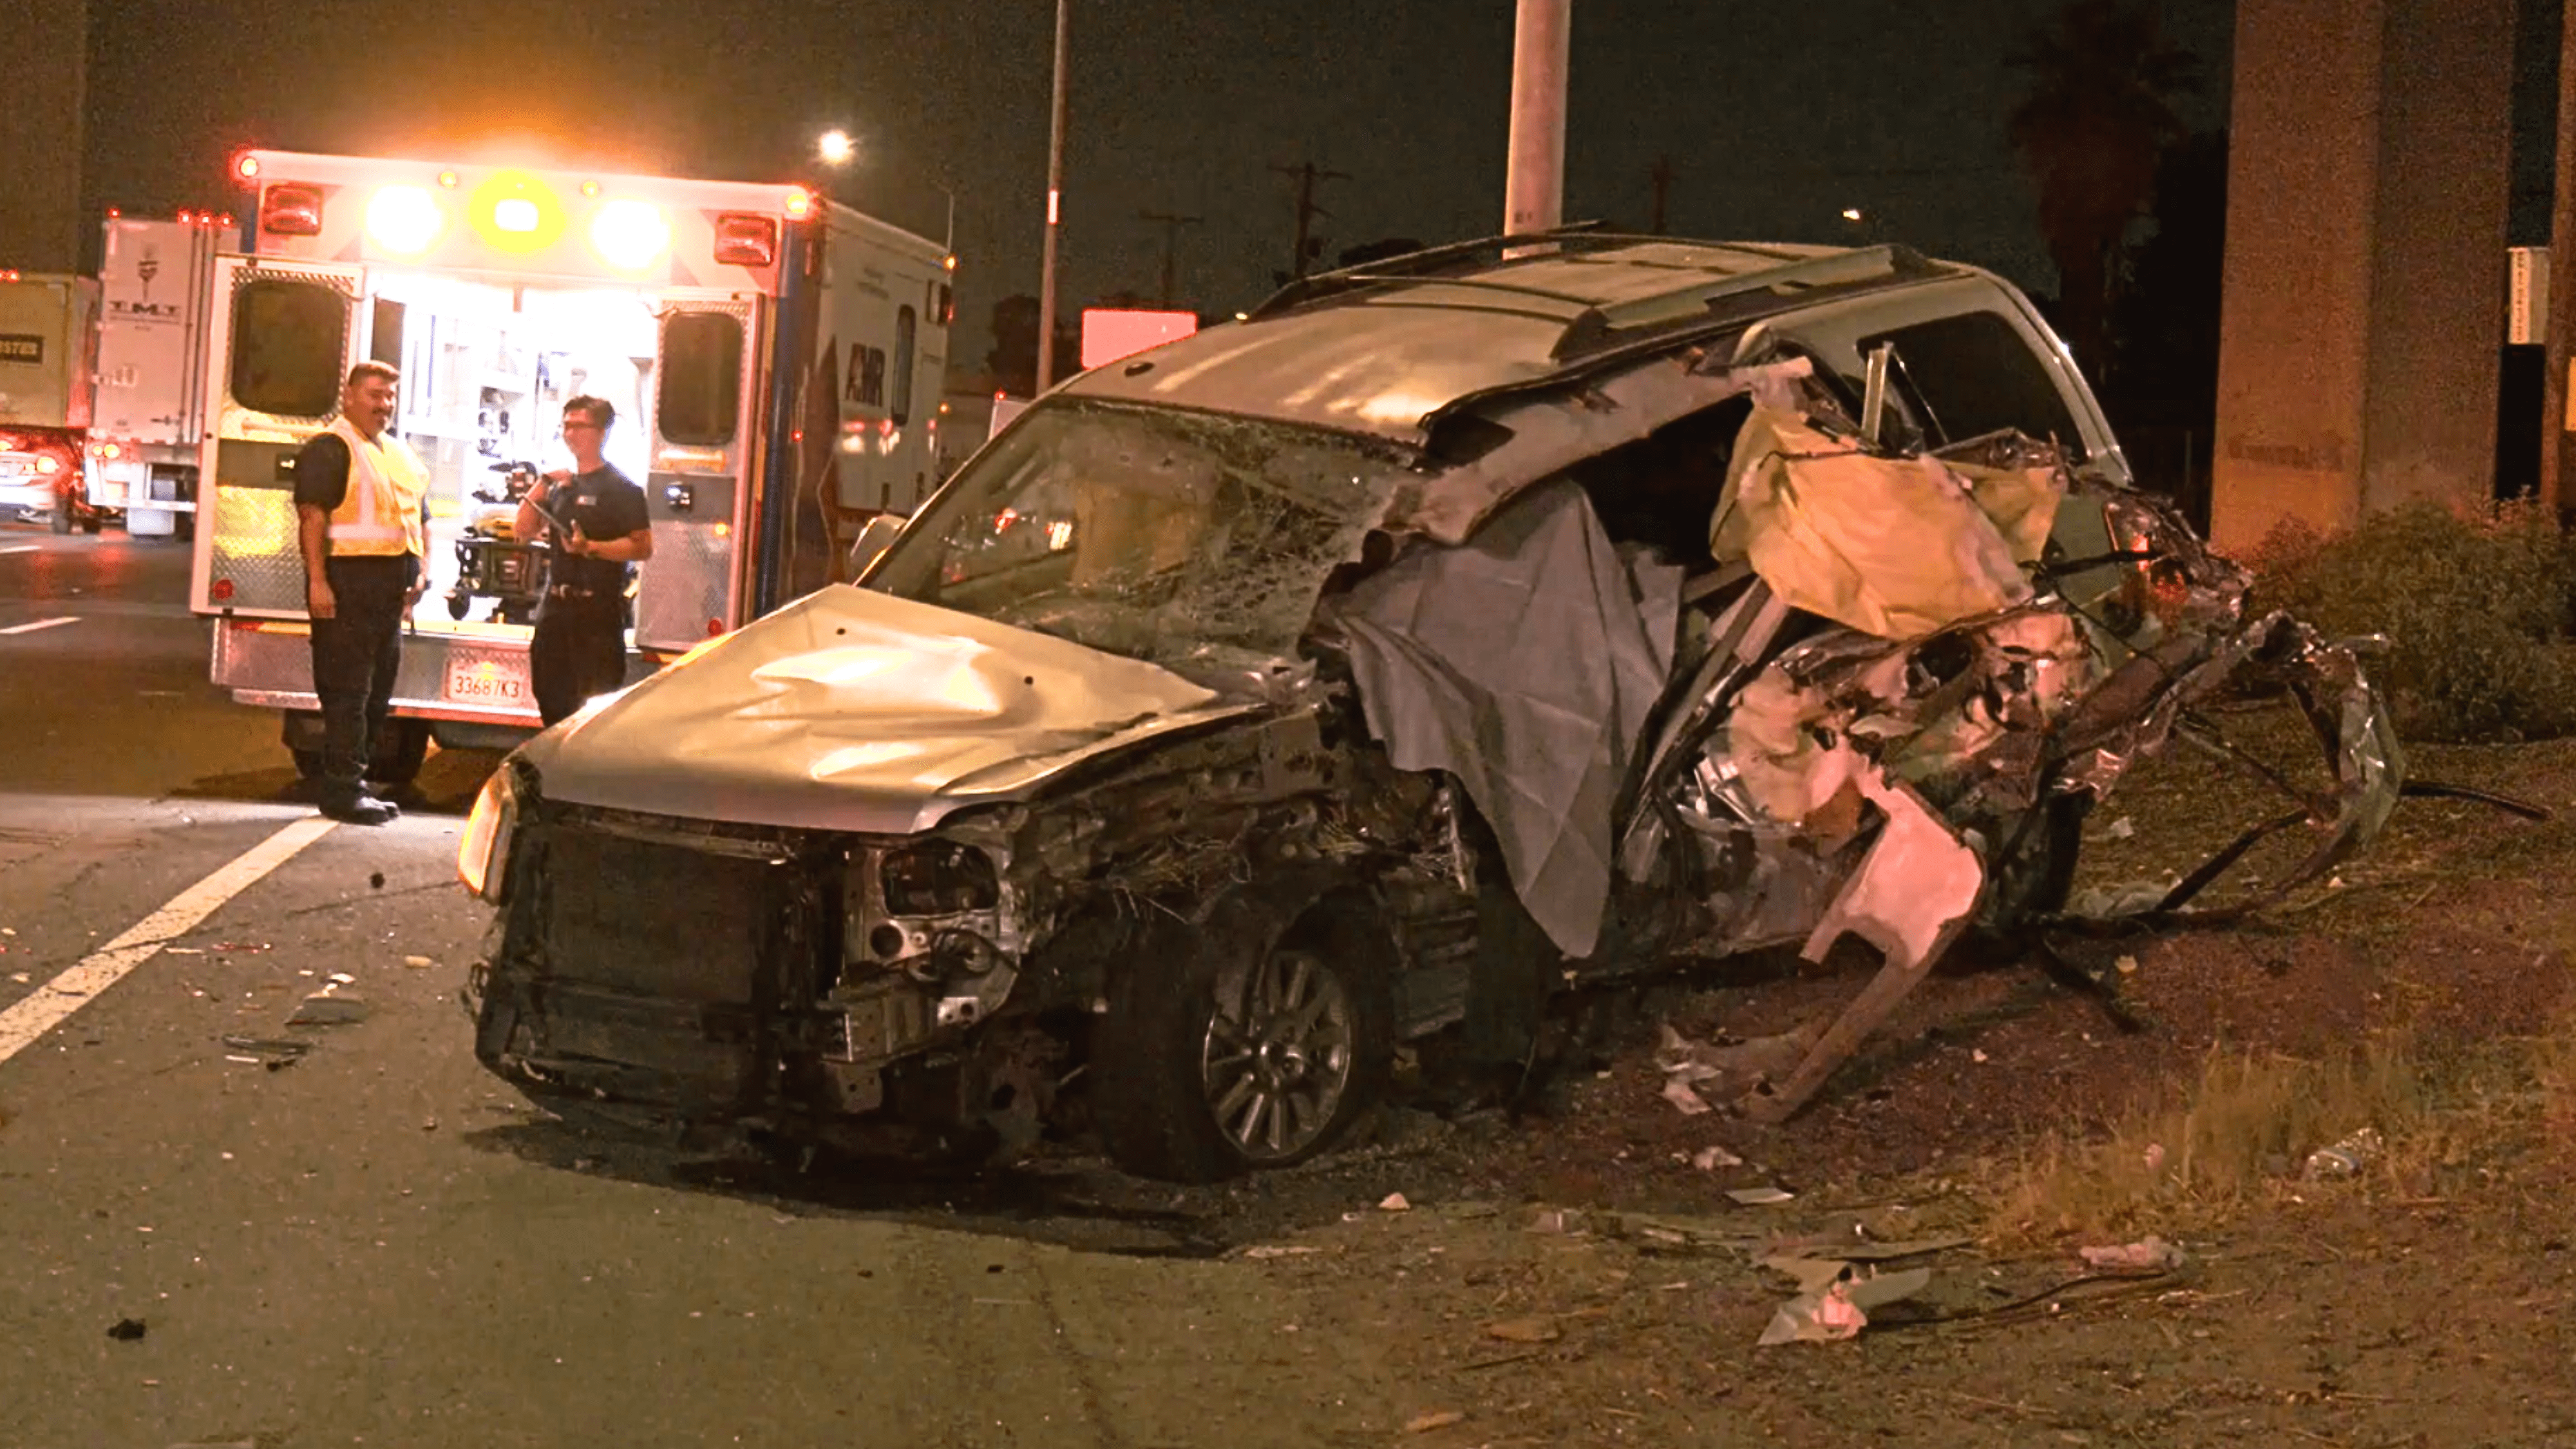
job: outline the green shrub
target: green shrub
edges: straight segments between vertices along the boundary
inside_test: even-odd
[[[2331,635],[2387,634],[2395,649],[2369,666],[2392,694],[2399,729],[2409,737],[2437,741],[2514,741],[2576,734],[2576,664],[2564,639],[2572,599],[2576,599],[2576,553],[2554,523],[2534,506],[2508,504],[2470,514],[2420,501],[2366,517],[2356,529],[2329,535],[2290,520],[2275,528],[2247,561],[2256,576],[2251,609],[2286,608]]]

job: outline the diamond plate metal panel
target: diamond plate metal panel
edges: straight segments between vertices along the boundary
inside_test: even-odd
[[[707,638],[707,620],[725,620],[736,539],[728,526],[721,533],[717,524],[656,520],[652,526],[655,554],[642,567],[635,609],[635,640],[640,646],[682,650]]]
[[[209,579],[232,583],[232,595],[214,602],[240,610],[302,612],[305,607],[305,577],[298,547],[293,493],[274,489],[216,485]]]
[[[304,634],[282,634],[235,628],[218,622],[215,632],[214,684],[227,688],[303,693],[312,692],[310,639]]]

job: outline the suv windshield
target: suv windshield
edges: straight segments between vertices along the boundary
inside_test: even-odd
[[[1167,666],[1200,665],[1226,669],[1293,655],[1329,571],[1352,556],[1405,469],[1398,450],[1345,435],[1275,422],[1150,407],[1057,399],[1026,415],[905,530],[869,582],[872,588]]]

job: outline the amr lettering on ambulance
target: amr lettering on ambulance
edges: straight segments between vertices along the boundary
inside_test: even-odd
[[[320,764],[292,490],[295,452],[331,420],[344,374],[361,358],[390,362],[402,375],[394,428],[430,471],[429,589],[405,636],[394,711],[372,778],[397,783],[436,739],[446,746],[506,746],[537,725],[527,654],[536,559],[510,532],[512,469],[570,466],[558,429],[564,401],[588,393],[616,407],[607,458],[645,488],[656,547],[631,596],[629,680],[843,573],[850,541],[871,516],[910,512],[935,483],[936,415],[953,306],[948,249],[794,186],[250,150],[233,158],[234,177],[255,194],[247,250],[218,257],[210,347],[192,607],[215,620],[211,676],[242,704],[284,711],[286,743],[309,774]]]

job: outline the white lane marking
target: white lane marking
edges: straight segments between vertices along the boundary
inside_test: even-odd
[[[293,822],[217,870],[19,1002],[0,1013],[0,1062],[6,1061],[159,952],[165,944],[197,926],[215,910],[333,828],[335,821],[316,815]]]
[[[39,551],[42,546],[34,544],[25,544],[0,548],[0,555],[11,555],[31,553]]]
[[[59,616],[0,629],[0,635],[13,635],[29,633],[78,621],[79,616]]]

